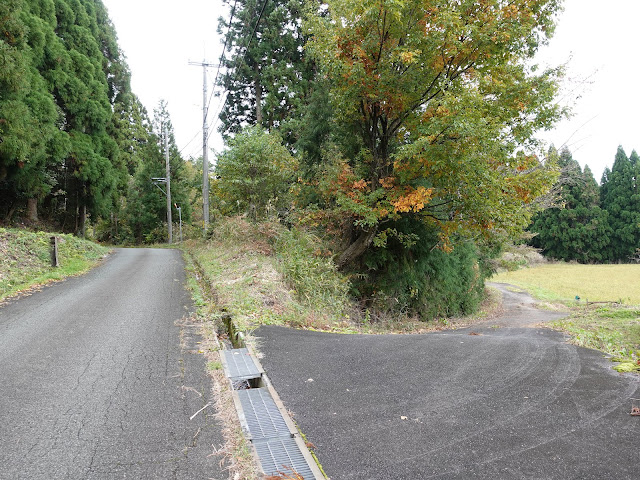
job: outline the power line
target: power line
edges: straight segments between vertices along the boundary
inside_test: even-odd
[[[217,110],[216,114],[213,118],[213,119],[209,135],[213,132],[219,120],[219,116],[223,109],[225,104],[228,97],[228,93],[226,90],[224,96],[224,100],[225,101],[220,104],[220,108]]]
[[[269,0],[265,0],[262,7],[257,20],[254,26],[254,28],[248,42],[243,59],[246,58],[246,55],[257,30],[258,26],[259,23],[265,10],[267,4]]]
[[[198,131],[190,141],[181,149],[180,148],[179,154],[181,154],[196,138],[200,135],[201,131]]]
[[[238,0],[235,0],[231,12],[227,29],[227,33],[220,58],[217,67],[215,79],[214,79],[212,91],[207,102],[206,112],[208,112],[210,107],[211,101],[214,95],[220,72],[220,69],[223,63],[228,42],[230,35],[230,29],[235,13]],[[200,132],[196,133],[192,139],[183,146],[179,153],[181,154],[197,138],[202,130]],[[188,62],[192,65],[200,65],[205,66],[204,63]],[[209,132],[206,138],[206,142],[210,138],[211,132]],[[206,69],[205,71],[205,83],[206,81]],[[214,66],[210,64],[207,64],[207,66]],[[192,156],[194,155],[193,151],[191,155]],[[220,112],[221,108],[217,111]],[[214,121],[213,123],[218,123]]]
[[[231,12],[229,22],[227,28],[227,35],[225,36],[225,40],[222,52],[219,60],[219,64],[217,69],[215,78],[213,83],[215,88],[220,72],[220,68],[223,63],[225,53],[229,38],[230,38],[230,30],[233,19],[235,12],[237,0],[235,0]]]
[[[205,112],[209,111],[214,94],[214,90],[217,85],[221,67],[224,61],[230,34],[231,25],[234,17],[237,4],[237,0],[235,0],[231,12],[222,52],[218,63],[215,78],[214,78],[212,91],[207,102],[207,106]],[[219,116],[226,104],[228,97],[228,90],[223,94],[224,101],[219,101],[219,108],[215,109],[216,113],[212,120],[210,125],[203,123],[203,129],[208,131],[205,140],[207,143],[219,120]],[[252,41],[256,34],[259,25],[269,0],[264,0],[256,22],[255,23],[248,41],[242,56],[243,60],[245,60]],[[186,149],[195,139],[200,134],[196,134],[183,148],[180,152]],[[201,62],[189,62],[190,65],[197,65],[205,67],[205,61]],[[206,67],[204,77],[204,82],[206,82]],[[211,64],[206,64],[206,66],[215,66]]]
[[[222,51],[219,59],[215,77],[213,82],[213,86],[211,94],[210,94],[207,106],[207,111],[209,111],[210,105],[215,92],[220,72],[220,69],[223,63],[225,58],[225,54],[230,34],[231,25],[234,17],[237,3],[238,0],[235,0],[231,12],[230,17],[227,28],[227,33],[225,37],[225,42],[224,42]]]
[[[225,40],[220,58],[217,66],[216,75],[212,85],[213,87],[207,103],[207,107],[206,111],[208,112],[210,108],[211,101],[213,97],[215,92],[215,88],[217,85],[217,81],[219,77],[220,69],[223,63],[228,42],[230,36],[230,32],[231,24],[233,20],[238,0],[235,0],[231,12],[230,17],[227,28],[227,33],[225,36]],[[198,136],[200,132],[199,131],[180,151],[181,154]],[[191,65],[201,65],[194,62],[190,62]],[[209,133],[206,140],[210,137],[211,133]]]
[[[263,15],[269,0],[264,0],[262,7],[259,13],[258,18],[254,25],[253,29],[246,46],[242,57],[243,61],[245,60],[249,50],[249,48],[253,39],[254,38]],[[225,92],[225,99],[220,108],[218,112],[221,112],[224,108],[226,104],[228,97],[228,92]],[[231,24],[230,20],[228,29],[229,28],[225,42],[225,48],[228,37]],[[218,122],[219,113],[216,117],[214,124]],[[233,7],[235,10],[235,2]],[[223,56],[225,51],[223,50]]]

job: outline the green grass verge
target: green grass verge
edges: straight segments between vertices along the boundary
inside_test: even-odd
[[[60,266],[56,268],[52,267],[50,262],[50,238],[53,234],[46,232],[33,232],[16,229],[8,229],[0,228],[0,300],[9,297],[34,286],[41,285],[85,272],[98,263],[110,251],[106,247],[65,234],[55,234],[58,238],[58,254]]]
[[[527,268],[511,272],[503,272],[492,277],[491,281],[513,284],[527,291],[536,298],[544,301],[562,303],[569,312],[567,318],[548,324],[553,328],[561,330],[569,334],[573,344],[599,350],[613,356],[614,361],[619,362],[615,369],[619,371],[640,371],[640,293],[637,288],[638,280],[640,276],[640,265],[584,265],[560,263]],[[591,302],[605,302],[600,304]]]
[[[184,242],[183,248],[196,264],[216,300],[216,308],[221,316],[222,310],[231,315],[235,324],[240,331],[248,332],[260,325],[288,325],[298,327],[326,329],[346,328],[348,323],[345,311],[349,303],[347,292],[349,287],[348,280],[338,273],[330,260],[323,255],[320,240],[307,233],[298,231],[291,232],[277,223],[269,222],[255,224],[238,217],[223,219],[216,225],[209,240],[191,240]],[[195,298],[196,304],[204,299]]]

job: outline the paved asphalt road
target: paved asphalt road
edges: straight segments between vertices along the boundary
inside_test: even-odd
[[[510,294],[506,316],[484,327],[421,335],[339,335],[262,326],[256,333],[263,356],[261,361],[285,405],[315,448],[326,473],[332,480],[465,479],[635,479],[640,478],[640,417],[630,416],[632,398],[640,398],[638,376],[616,373],[600,353],[567,344],[561,334],[544,328],[522,327],[532,310],[525,294]],[[508,327],[511,319],[517,327]]]
[[[84,276],[70,279],[0,307],[0,479],[220,479],[228,477],[218,467],[219,457],[209,455],[223,442],[211,408],[206,408],[191,420],[191,416],[207,404],[211,395],[203,357],[194,352],[198,339],[196,327],[185,321],[192,307],[188,293],[184,288],[183,263],[179,251],[158,249],[119,249],[100,266]]]

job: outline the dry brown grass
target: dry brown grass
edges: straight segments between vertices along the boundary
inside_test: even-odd
[[[287,310],[287,306],[291,301],[291,295],[274,266],[273,250],[268,241],[273,234],[274,227],[267,225],[257,226],[241,218],[231,218],[225,220],[214,233],[209,242],[188,242],[186,246],[188,251],[199,263],[210,289],[215,292],[218,305],[228,310],[233,315],[235,323],[246,328],[259,323],[260,318],[272,319],[269,323],[283,323],[277,319]]]
[[[216,291],[212,290],[208,280],[196,264],[189,257],[188,268],[191,274],[191,278],[190,287],[197,304],[199,304],[198,315],[201,325],[200,332],[202,336],[200,351],[205,357],[208,365],[208,371],[212,384],[212,398],[215,399],[216,418],[220,422],[224,443],[221,448],[215,448],[211,455],[220,456],[220,465],[226,465],[231,479],[255,480],[259,478],[259,468],[252,453],[251,446],[245,438],[236,411],[231,386],[222,369],[222,361],[220,353],[222,346],[218,339],[218,333],[215,320],[219,310]]]
[[[638,288],[640,276],[640,264],[610,265],[586,265],[562,263],[541,265],[531,268],[526,268],[511,272],[498,273],[490,281],[514,284],[528,291],[538,298],[551,301],[572,301],[577,295],[581,300],[618,302],[631,305],[640,305],[640,289]]]
[[[300,297],[294,289],[283,277],[280,261],[275,254],[273,245],[277,236],[282,233],[284,227],[276,223],[254,224],[241,217],[223,219],[216,227],[210,240],[206,242],[187,241],[185,248],[199,264],[211,290],[215,292],[218,309],[224,308],[233,318],[235,324],[242,331],[249,331],[258,325],[288,325],[301,328],[336,329],[341,330],[346,319],[337,315],[329,308],[310,304]]]
[[[278,472],[277,475],[272,475],[265,477],[265,480],[304,480],[303,476],[292,469],[288,467],[284,467],[283,470]]]
[[[222,369],[209,370],[209,374],[212,381],[212,392],[216,407],[216,417],[222,426],[222,432],[225,443],[222,447],[211,454],[221,456],[221,465],[227,462],[230,478],[236,479],[257,480],[259,476],[259,470],[252,453],[250,444],[245,438],[237,415],[230,384]],[[210,333],[206,335],[207,341],[202,343],[206,351],[206,357],[209,362],[220,362],[220,355],[218,350],[213,350],[215,335]]]

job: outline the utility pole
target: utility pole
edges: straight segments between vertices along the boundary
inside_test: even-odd
[[[208,109],[207,86],[207,75],[206,71],[207,67],[211,67],[218,68],[217,64],[208,63],[204,60],[201,62],[197,62],[189,61],[189,65],[199,66],[203,66],[203,188],[202,192],[203,198],[203,216],[204,226],[203,224],[204,233],[206,234],[209,224],[209,181],[208,142],[208,130],[207,119]]]
[[[167,210],[168,232],[168,243],[172,245],[172,213],[171,209],[172,205],[171,200],[170,175],[170,161],[168,145],[168,130],[165,125],[164,132],[165,160],[166,160],[166,186]]]

